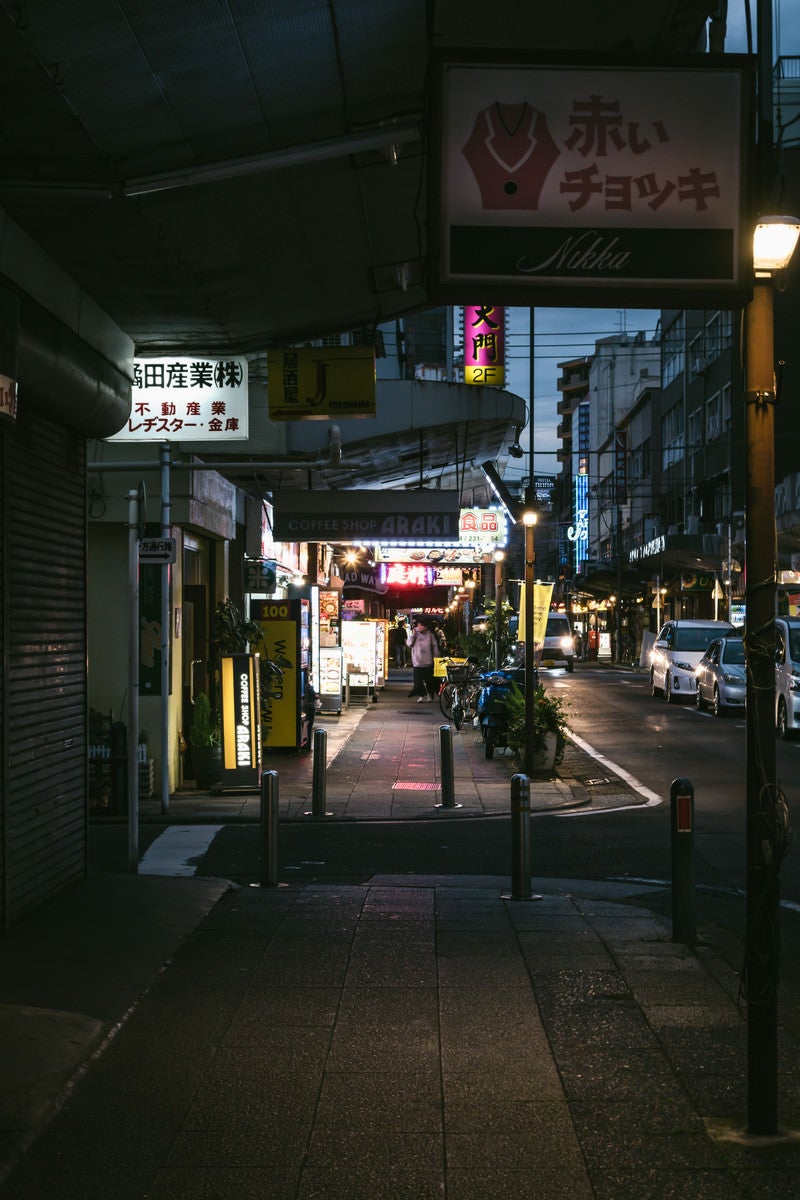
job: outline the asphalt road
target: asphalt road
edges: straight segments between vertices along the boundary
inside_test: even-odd
[[[695,791],[695,869],[698,888],[710,892],[745,888],[746,745],[744,717],[717,718],[697,712],[693,705],[670,705],[650,695],[646,675],[596,667],[582,672],[579,664],[574,673],[546,672],[545,683],[567,698],[573,732],[665,801],[660,805],[608,811],[535,816],[531,822],[533,875],[557,878],[667,880],[670,875],[669,791],[675,777],[689,778]],[[446,821],[317,823],[281,822],[278,853],[281,879],[362,882],[377,873],[472,874],[508,875],[511,871],[510,824],[507,818],[456,818]],[[199,874],[225,876],[247,885],[260,877],[260,835],[257,825],[224,827],[198,865]],[[93,865],[116,870],[125,869],[125,833],[93,827],[90,840]],[[778,743],[778,772],[791,812],[798,810],[800,743]],[[800,905],[800,861],[790,853],[782,868],[782,898]],[[142,829],[142,850],[161,831],[158,825]]]

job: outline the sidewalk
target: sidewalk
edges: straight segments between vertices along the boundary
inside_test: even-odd
[[[511,776],[521,769],[517,760],[507,749],[496,750],[491,760],[486,759],[480,730],[468,725],[456,732],[451,725],[455,811],[441,810],[441,728],[449,726],[437,703],[419,704],[408,696],[412,672],[392,672],[376,703],[360,700],[338,715],[319,713],[314,731],[324,730],[326,746],[325,808],[340,819],[421,819],[438,812],[443,816],[507,815],[510,807]],[[555,772],[537,772],[531,779],[531,809],[536,812],[594,804],[644,803],[622,780],[610,780],[587,787],[584,781],[601,775],[596,762],[571,745]],[[170,797],[167,818],[173,822],[259,820],[261,795],[254,789],[208,794],[189,786]],[[278,772],[279,813],[282,819],[301,818],[312,809],[315,749],[308,753],[266,752],[264,769]],[[142,820],[163,820],[160,799],[140,802]]]
[[[237,888],[223,880],[96,874],[0,938],[0,1200],[250,1200],[522,1200],[727,1200],[742,1197],[800,1197],[800,1144],[789,1136],[771,1144],[743,1136],[747,1079],[744,1023],[737,1004],[743,902],[733,896],[710,899],[697,948],[672,943],[664,892],[645,885],[534,878],[532,900],[509,899],[509,878],[376,876],[363,886],[303,885]],[[397,787],[397,783],[436,783],[436,714],[390,689],[356,721],[346,714],[329,734],[328,806],[346,819],[414,817],[453,821],[506,811],[513,763],[484,759],[470,732],[454,739],[460,809],[436,809],[437,790]],[[781,991],[779,1111],[782,1125],[800,1128],[800,944],[794,919],[785,922],[785,969]],[[586,784],[608,776],[572,748],[556,778],[531,781],[539,806],[632,802],[621,780]],[[249,820],[253,796],[209,797],[194,792],[172,798],[168,820]],[[292,820],[310,797],[311,762],[304,756],[280,761],[281,812]],[[469,782],[466,767],[475,758],[482,772]],[[158,802],[143,820],[162,820]]]

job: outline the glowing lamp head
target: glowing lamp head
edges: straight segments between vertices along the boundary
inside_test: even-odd
[[[753,246],[754,268],[757,273],[769,273],[785,269],[792,257],[800,234],[800,220],[790,216],[760,216],[756,225],[753,238]]]

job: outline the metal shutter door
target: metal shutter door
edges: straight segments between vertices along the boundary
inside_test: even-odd
[[[23,403],[15,430],[4,433],[2,493],[4,538],[3,570],[5,676],[2,709],[6,741],[3,802],[5,833],[2,849],[5,899],[3,919],[6,926],[85,874],[87,831],[86,780],[86,590],[85,439],[27,411]]]

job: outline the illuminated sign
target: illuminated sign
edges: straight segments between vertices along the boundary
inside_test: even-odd
[[[433,60],[433,84],[438,103],[434,115],[430,161],[438,166],[433,183],[431,290],[440,301],[469,292],[505,303],[586,305],[595,296],[645,307],[649,296],[658,307],[686,305],[688,290],[694,307],[733,307],[747,298],[753,268],[746,241],[754,62],[747,56],[724,55],[712,65],[701,55],[693,63],[537,61],[533,56],[500,57],[479,50],[453,58],[444,52]]]
[[[222,656],[221,665],[223,767],[223,783],[232,786],[256,786],[260,783],[261,746],[259,684],[259,655],[242,655]]]
[[[273,560],[259,559],[245,559],[243,563],[244,581],[244,591],[251,593],[272,593],[276,590],[277,572],[277,563]]]
[[[244,440],[248,439],[248,384],[247,361],[244,357],[223,359],[177,358],[134,359],[131,414],[124,428],[105,440],[115,442],[217,441]]]
[[[505,513],[498,508],[469,508],[461,510],[459,528],[460,540],[466,544],[474,544],[478,542],[490,542],[496,545],[505,545],[507,541],[507,521]]]
[[[484,305],[473,305],[463,307],[464,328],[463,333],[464,376],[465,383],[487,386],[505,386],[505,308]]]
[[[394,544],[378,544],[374,547],[376,560],[403,563],[428,563],[437,567],[444,565],[455,567],[474,566],[495,561],[495,547],[485,543],[481,545],[459,545],[448,548],[435,546],[405,547]]]
[[[379,578],[388,587],[429,586],[434,583],[436,573],[433,567],[420,564],[411,564],[399,562],[379,563]]]
[[[374,349],[368,346],[348,347],[320,346],[275,350],[268,352],[268,395],[269,417],[273,420],[326,420],[332,417],[374,417],[376,412],[376,377]]]
[[[567,537],[574,543],[574,563],[576,572],[580,570],[581,562],[588,557],[588,523],[589,519],[588,496],[588,474],[580,474],[575,477],[574,484],[574,524],[567,529]]]

